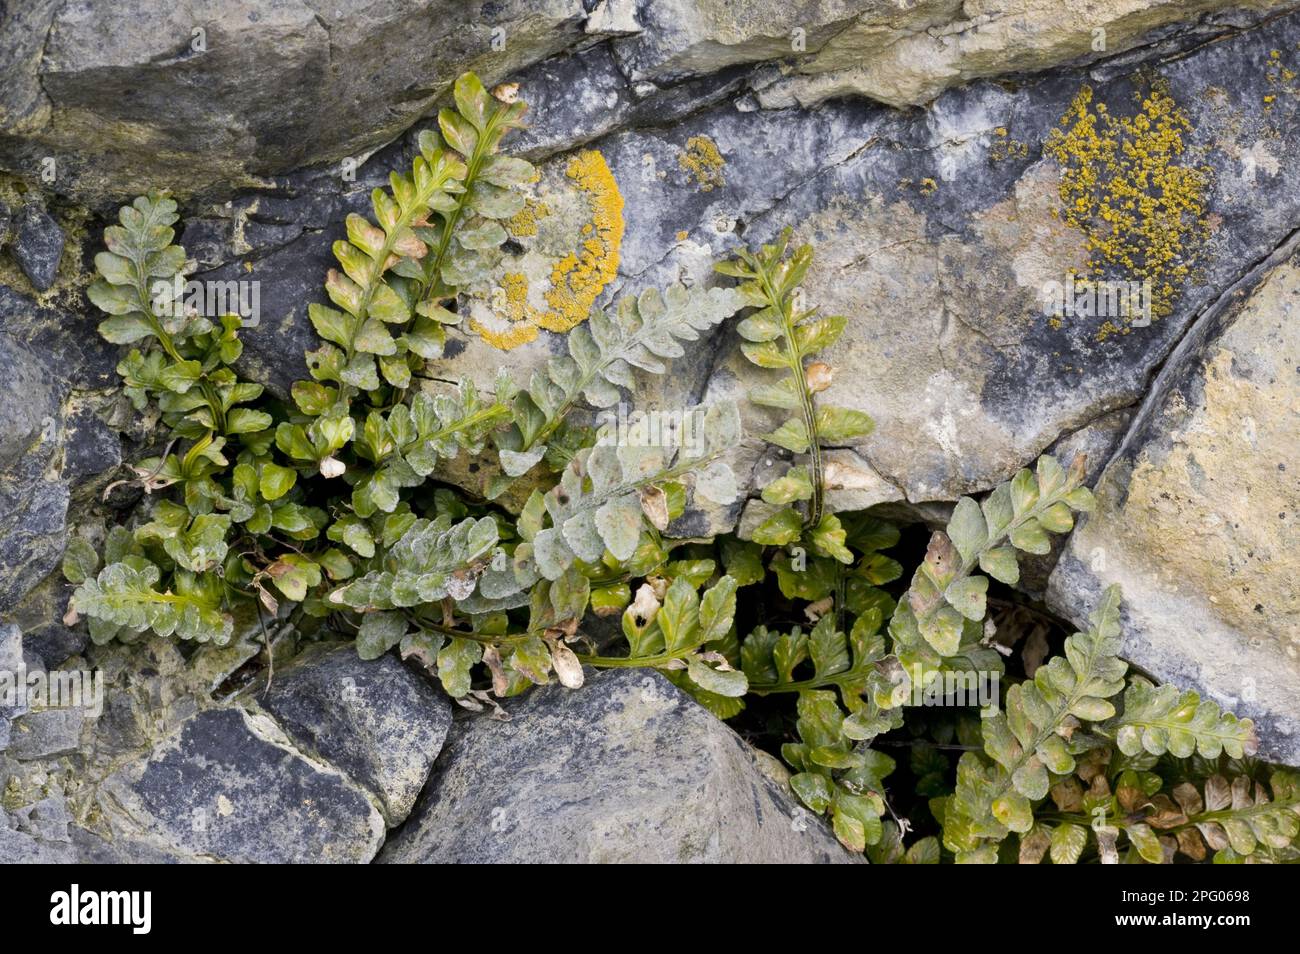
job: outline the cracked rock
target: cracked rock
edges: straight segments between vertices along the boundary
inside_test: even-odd
[[[447,698],[390,654],[373,661],[361,661],[353,644],[316,646],[276,673],[271,689],[257,700],[299,746],[325,759],[377,796],[389,826],[397,825],[408,815],[444,742],[451,720],[451,706]]]
[[[125,765],[101,783],[100,800],[113,841],[139,842],[161,853],[192,861],[279,863],[364,863],[373,857],[383,840],[385,827],[382,816],[365,791],[338,770],[303,754],[285,738],[268,717],[234,709],[201,711],[157,743],[151,752]]]
[[[798,806],[781,769],[754,752],[738,735],[656,673],[621,669],[599,675],[577,692],[555,685],[534,690],[511,707],[510,722],[475,717],[458,723],[413,816],[386,845],[379,859],[384,862],[457,863],[704,862],[851,863],[860,859],[844,850],[822,823]]]
[[[1300,766],[1300,593],[1290,569],[1300,548],[1300,297],[1300,254],[1293,254],[1271,269],[1244,301],[1234,297],[1199,323],[1162,373],[1129,434],[1096,486],[1097,506],[1074,533],[1049,583],[1048,605],[1077,622],[1107,584],[1120,583],[1124,598],[1124,656],[1162,680],[1193,688],[1256,723],[1263,758]]]

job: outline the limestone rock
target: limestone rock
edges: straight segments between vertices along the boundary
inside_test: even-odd
[[[10,611],[20,598],[56,565],[63,552],[69,490],[57,474],[64,441],[61,414],[62,391],[41,359],[27,347],[0,330],[0,375],[15,394],[24,394],[24,401],[0,401],[0,612]]]
[[[397,136],[430,108],[464,69],[475,68],[490,83],[581,39],[585,12],[582,0],[506,0],[477,8],[471,18],[463,5],[447,0],[371,0],[343,5],[235,0],[172,3],[130,0],[108,6],[86,2],[39,2],[7,14],[0,40],[0,59],[7,64],[5,89],[0,94],[0,167],[37,179],[45,157],[54,157],[58,167],[52,188],[96,203],[168,186],[183,195],[207,190],[226,191],[298,167],[363,155]]]
[[[383,841],[384,820],[366,794],[338,770],[316,761],[295,749],[268,718],[236,709],[202,711],[161,742],[147,756],[126,765],[102,782],[101,799],[113,832],[195,860],[278,863],[367,862]]]
[[[1283,259],[1244,300],[1234,294],[1202,319],[1161,374],[1119,452],[1106,469],[1097,488],[1098,508],[1076,530],[1050,582],[1048,597],[1053,609],[1079,620],[1104,586],[1119,582],[1124,594],[1124,655],[1159,679],[1194,688],[1257,723],[1263,757],[1300,766],[1300,594],[1291,571],[1300,543],[1300,297],[1300,260],[1292,241]]]
[[[411,820],[385,846],[379,860],[392,863],[499,862],[521,863],[568,862],[854,862],[822,824],[801,808],[787,787],[770,777],[742,739],[656,673],[629,670],[604,673],[576,692],[554,685],[531,692],[512,707],[508,723],[479,717],[458,723]]]
[[[397,825],[409,814],[445,739],[452,718],[448,699],[390,654],[373,661],[361,661],[353,644],[315,647],[275,674],[271,690],[258,696],[262,708],[272,715],[298,746],[330,762],[377,796],[389,826]]]
[[[1197,24],[1198,17],[1230,6],[1214,0],[1108,0],[1084,3],[1055,0],[994,0],[973,4],[947,0],[925,0],[915,4],[871,3],[855,21],[829,38],[816,52],[795,62],[788,74],[759,90],[759,101],[767,108],[809,107],[836,97],[862,95],[898,107],[923,105],[947,89],[982,78],[1032,72],[1074,62],[1115,56],[1140,44],[1161,39],[1174,24],[1210,37],[1229,33],[1232,24]],[[1292,8],[1295,4],[1276,0],[1254,0],[1236,6],[1260,13]]]

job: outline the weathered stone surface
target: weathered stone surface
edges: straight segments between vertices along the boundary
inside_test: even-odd
[[[1068,63],[1111,57],[1161,36],[1162,29],[1178,23],[1192,28],[1203,14],[1229,6],[1214,0],[1103,0],[1086,4],[1056,0],[994,0],[973,4],[947,0],[931,0],[905,5],[879,0],[869,4],[855,21],[829,38],[816,52],[795,62],[787,75],[759,91],[760,102],[766,107],[810,106],[837,97],[860,94],[898,107],[925,104],[947,89],[981,78],[1037,71]],[[1233,6],[1257,12],[1294,8],[1294,3],[1271,0],[1253,0]],[[1205,36],[1223,35],[1229,26],[1207,24],[1202,28]]]
[[[182,194],[254,184],[262,176],[367,153],[398,135],[429,109],[462,70],[473,67],[491,82],[580,40],[585,12],[582,0],[506,0],[472,8],[444,0],[373,0],[345,5],[239,0],[174,3],[132,0],[107,6],[79,0],[71,3],[39,2],[5,14],[0,57],[7,65],[5,90],[0,95],[0,167],[37,179],[43,157],[56,158],[55,190],[91,200],[128,197],[151,188],[170,187]]]
[[[54,283],[63,251],[65,239],[63,231],[56,221],[39,205],[29,204],[21,211],[15,223],[15,234],[10,247],[10,252],[36,290],[42,292],[48,290]]]
[[[101,792],[114,803],[106,820],[114,834],[196,860],[277,863],[366,862],[374,855],[383,839],[383,818],[364,792],[338,770],[311,759],[294,748],[267,716],[251,714],[237,708],[205,711],[188,720],[144,758],[126,765],[102,782]]]
[[[1300,536],[1300,258],[1289,253],[1244,301],[1233,295],[1199,322],[1163,371],[1131,431],[1097,486],[1098,507],[1075,532],[1050,582],[1049,601],[1058,612],[1079,619],[1105,585],[1119,582],[1125,594],[1125,656],[1163,680],[1194,687],[1243,716],[1255,717],[1264,757],[1300,766],[1300,594],[1293,572]]]
[[[458,723],[412,818],[384,847],[381,862],[554,862],[850,862],[855,860],[821,824],[800,807],[789,790],[770,777],[741,738],[657,674],[629,670],[605,673],[576,692],[553,686],[534,691],[512,706],[508,723],[481,718]]]
[[[317,646],[302,655],[288,668],[277,672],[270,690],[257,696],[260,705],[272,715],[298,746],[327,760],[376,795],[389,826],[397,825],[408,815],[444,742],[451,720],[451,702],[391,654],[372,661],[361,661],[353,644]]]
[[[69,491],[58,475],[63,441],[61,418],[62,392],[39,356],[0,330],[0,377],[26,399],[0,402],[0,612],[8,612],[21,597],[54,567],[62,555]]]
[[[77,751],[81,741],[81,733],[85,718],[82,710],[74,708],[57,708],[31,711],[14,719],[8,754],[19,760],[33,760],[69,754]]]

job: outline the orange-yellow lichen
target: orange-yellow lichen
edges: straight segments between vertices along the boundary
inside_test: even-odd
[[[1001,161],[1013,158],[1026,158],[1028,154],[1028,145],[1009,136],[1009,130],[1005,127],[997,127],[994,131],[995,138],[990,150],[990,158],[994,161]]]
[[[532,199],[527,199],[523,208],[506,222],[506,229],[513,238],[524,238],[537,236],[538,231],[538,221],[551,213],[546,204]]]
[[[1276,48],[1270,51],[1265,70],[1265,80],[1271,91],[1263,97],[1264,112],[1270,112],[1277,103],[1280,95],[1284,94],[1292,98],[1300,97],[1300,87],[1295,83],[1297,71],[1284,64],[1282,52]]]
[[[679,165],[700,188],[704,193],[726,184],[722,172],[725,162],[714,140],[704,135],[691,136],[687,141],[685,150],[678,155]]]
[[[501,292],[493,297],[493,312],[510,323],[504,328],[496,328],[472,319],[471,326],[485,341],[502,350],[512,349],[535,339],[540,328],[556,332],[567,332],[587,318],[597,298],[617,274],[624,231],[623,198],[603,156],[598,151],[586,150],[573,157],[566,169],[566,174],[585,195],[590,207],[590,218],[581,229],[582,240],[578,248],[556,261],[551,268],[550,285],[544,296],[548,308],[541,309],[528,302],[529,281],[521,272],[503,275]],[[544,206],[538,204],[533,211],[533,226]]]
[[[1192,131],[1188,118],[1160,84],[1136,96],[1139,109],[1132,117],[1114,117],[1103,104],[1093,105],[1092,89],[1084,85],[1045,143],[1043,151],[1061,165],[1059,194],[1063,207],[1059,217],[1085,234],[1091,278],[1149,282],[1152,318],[1169,316],[1181,285],[1193,275],[1193,259],[1207,235],[1206,216],[1210,169],[1183,163],[1188,149],[1183,137]],[[1102,339],[1120,329],[1110,322],[1098,331]]]
[[[550,331],[565,332],[586,319],[596,300],[605,287],[617,274],[624,231],[623,198],[602,154],[594,150],[580,152],[570,162],[565,172],[589,198],[592,218],[583,231],[587,236],[577,253],[570,253],[553,266],[550,287],[545,297],[551,311],[537,317],[537,324]]]

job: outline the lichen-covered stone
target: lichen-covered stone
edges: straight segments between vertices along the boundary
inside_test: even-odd
[[[100,794],[106,822],[116,836],[194,860],[277,863],[367,862],[383,843],[384,821],[366,793],[338,770],[297,750],[268,717],[233,708],[200,712],[159,743],[147,756],[126,764],[103,781]]]
[[[35,204],[30,204],[21,211],[14,225],[15,234],[10,246],[10,252],[34,288],[41,292],[48,290],[54,283],[64,247],[65,237],[62,229],[46,210]]]
[[[510,706],[510,722],[477,718],[458,723],[412,818],[385,846],[379,860],[392,863],[498,862],[521,863],[594,862],[852,862],[856,858],[840,846],[821,822],[810,815],[740,737],[655,672],[627,670],[605,673],[575,692],[556,685],[539,689]]]
[[[1290,254],[1268,272],[1247,299],[1233,294],[1198,323],[1162,373],[1121,448],[1097,484],[1097,509],[1076,530],[1050,581],[1049,602],[1058,612],[1076,619],[1106,584],[1117,583],[1124,589],[1125,656],[1160,679],[1195,688],[1241,715],[1255,718],[1264,757],[1300,766],[1300,592],[1292,571],[1300,543],[1300,311],[1300,255]]]
[[[256,696],[262,708],[272,715],[298,746],[327,760],[376,795],[390,827],[399,824],[409,813],[441,748],[451,722],[450,701],[390,654],[373,661],[361,661],[353,644],[326,645],[310,649],[285,669],[277,671],[270,690]]]

